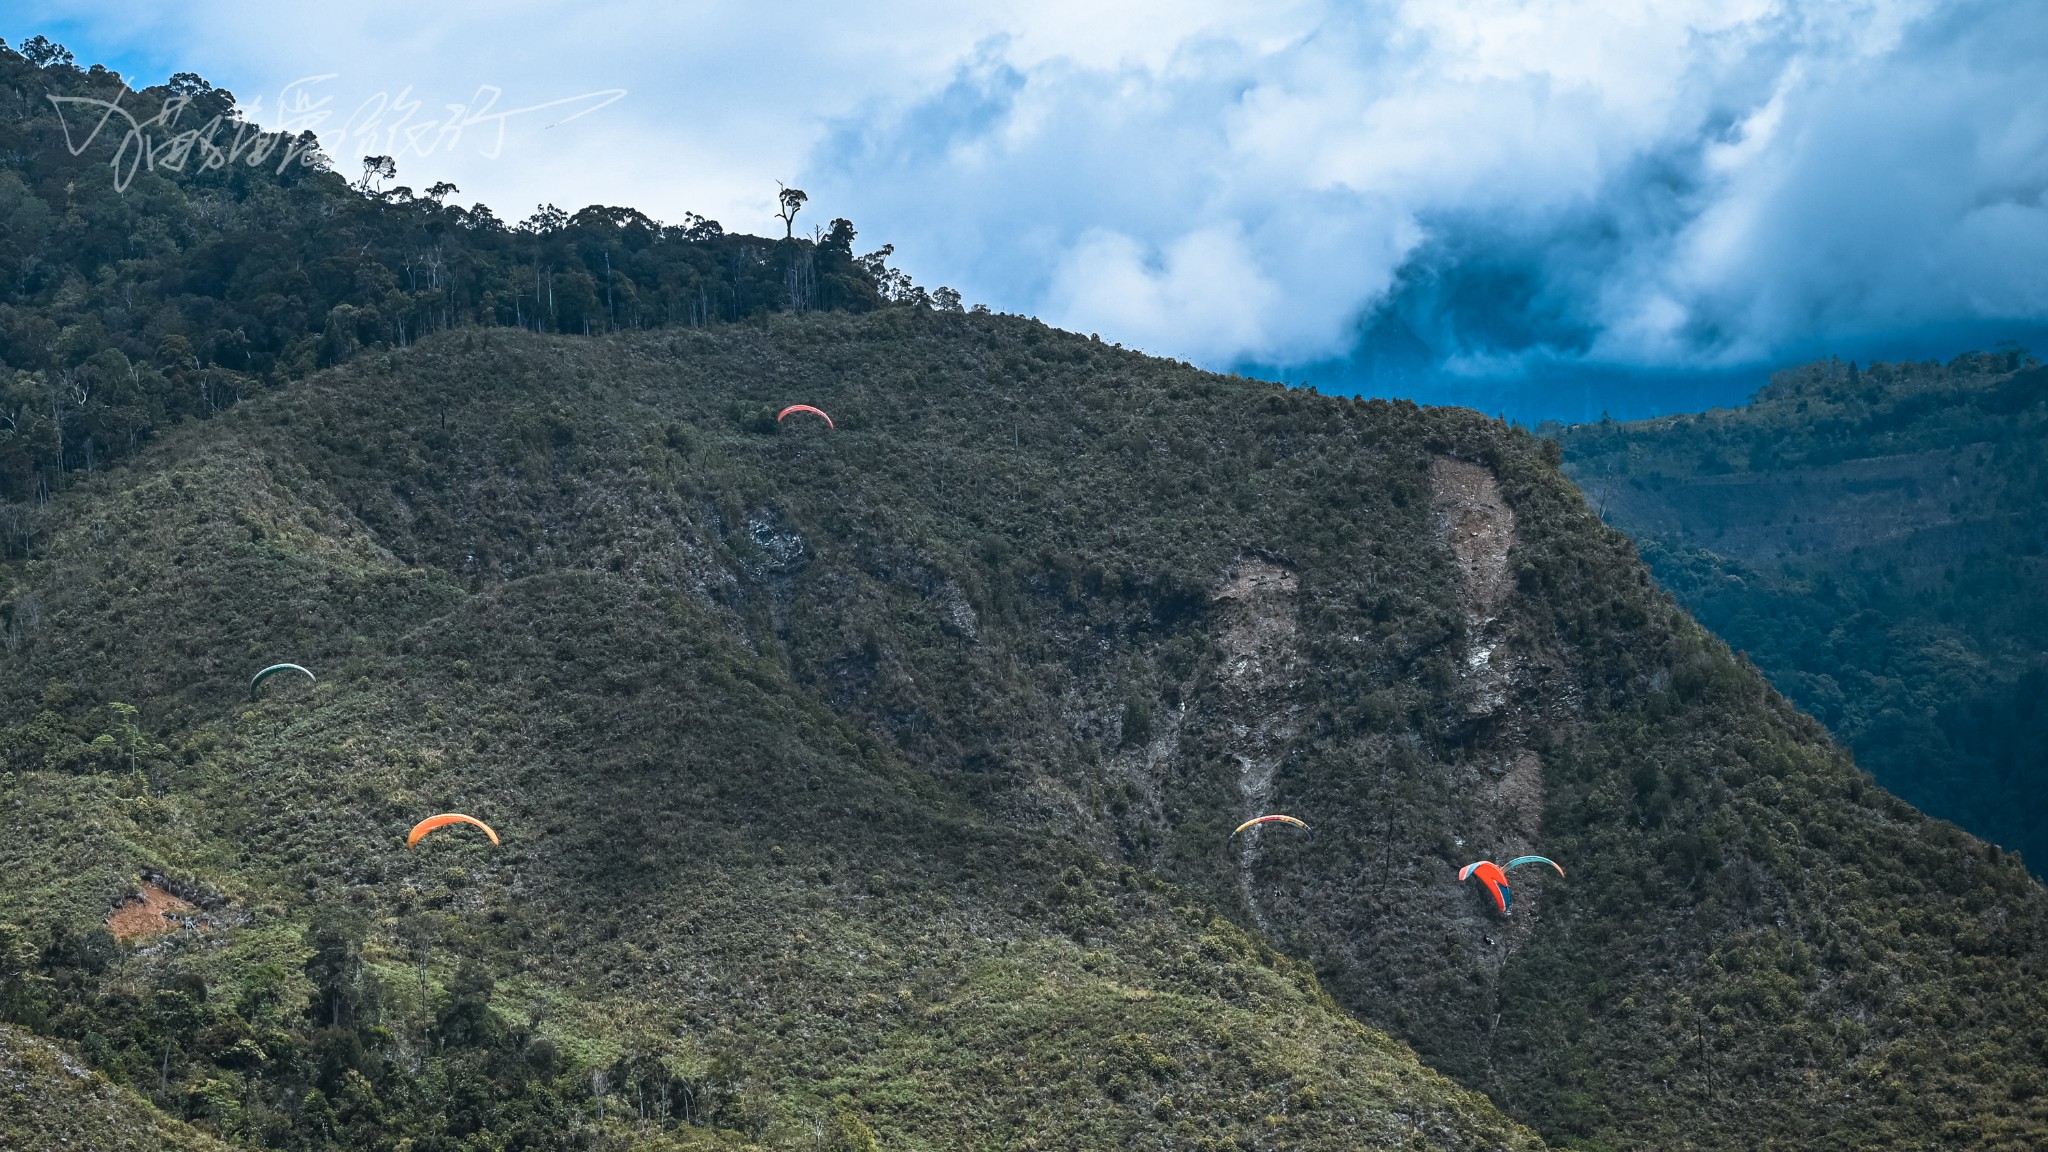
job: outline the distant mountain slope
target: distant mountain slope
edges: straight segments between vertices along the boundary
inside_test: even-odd
[[[1748,408],[1631,424],[1584,425],[1562,432],[1569,470],[1611,522],[1637,537],[1660,580],[1710,627],[1749,654],[1783,691],[1835,730],[1878,781],[1919,805],[2025,856],[2038,869],[2048,865],[2048,753],[2038,735],[2048,719],[2048,455],[2048,371],[2003,353],[1948,363],[1853,366],[1830,361],[1779,374]]]
[[[0,813],[10,813],[0,918],[37,947],[8,1004],[121,1078],[168,1073],[177,1110],[236,1141],[447,1146],[485,1131],[527,1147],[595,1131],[802,1147],[1119,1146],[1534,1146],[1471,1088],[1560,1143],[1617,1147],[2028,1147],[2046,1132],[2043,890],[2010,860],[1866,785],[1824,734],[1675,608],[1557,470],[1551,447],[1468,412],[1326,398],[1154,361],[1018,319],[902,308],[593,340],[474,329],[368,355],[196,426],[55,498],[4,579]],[[202,909],[209,926],[131,953],[89,930],[147,872]],[[1515,915],[1490,914],[1456,867],[1532,848],[1558,858],[1570,877],[1518,874]],[[506,834],[495,853],[457,830],[408,853],[397,840],[413,818],[470,809]],[[320,672],[248,699],[247,674],[281,658]],[[1316,829],[1228,833],[1262,809],[1297,813]],[[772,417],[799,399],[832,411],[840,430]],[[1404,1039],[1463,1090],[1347,1014]]]

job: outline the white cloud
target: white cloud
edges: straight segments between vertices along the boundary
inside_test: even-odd
[[[1358,10],[1330,5],[1292,36],[1257,39],[1207,26],[1170,53],[1105,66],[987,46],[942,89],[909,108],[863,107],[814,156],[808,178],[916,256],[922,273],[997,304],[1209,362],[1303,362],[1346,355],[1360,314],[1418,293],[1419,326],[1444,357],[1494,370],[1523,353],[1671,366],[1745,363],[1820,340],[1999,316],[2041,319],[2048,267],[1992,256],[2041,248],[2039,126],[2048,115],[2039,66],[2048,11],[2017,3],[1866,2],[1532,3],[1435,0]],[[1215,250],[1231,236],[1230,259],[1195,257]]]
[[[1141,347],[1166,348],[1178,353],[1209,359],[1233,356],[1262,338],[1260,320],[1277,302],[1278,288],[1262,274],[1241,233],[1221,227],[1182,236],[1154,263],[1132,238],[1109,232],[1088,234],[1070,251],[1054,274],[1050,295],[1055,312],[1101,317],[1105,326]]]
[[[138,83],[158,83],[173,71],[195,71],[250,102],[307,76],[334,75],[319,90],[333,98],[329,131],[366,104],[409,91],[431,117],[448,103],[468,103],[485,84],[504,90],[501,107],[517,107],[596,90],[626,88],[626,100],[576,124],[547,129],[537,116],[516,121],[503,157],[488,160],[476,147],[400,159],[400,179],[417,187],[448,178],[506,212],[525,212],[536,202],[629,204],[671,220],[693,209],[751,230],[773,222],[775,181],[795,179],[833,121],[864,108],[902,108],[936,89],[993,37],[1018,61],[1104,68],[1159,62],[1186,38],[1220,30],[1257,40],[1285,19],[1286,5],[1143,2],[1116,6],[1076,0],[968,6],[921,0],[874,9],[842,4],[667,3],[633,0],[572,4],[526,0],[448,5],[366,0],[339,6],[188,0],[172,6],[129,0],[22,0],[2,33],[17,41],[40,31],[69,44],[82,60],[132,69]]]
[[[617,86],[629,97],[573,124],[520,123],[497,161],[464,151],[401,160],[401,178],[416,187],[447,178],[514,217],[537,204],[629,203],[671,221],[694,209],[741,229],[769,230],[776,179],[804,185],[816,216],[848,215],[927,284],[951,283],[970,298],[1213,366],[1340,359],[1353,352],[1361,316],[1389,309],[1456,368],[1497,373],[1531,356],[1622,365],[1707,366],[1749,362],[1822,342],[2010,318],[2048,326],[2048,111],[2048,9],[2030,0],[1393,0],[1379,3],[912,3],[888,6],[608,3],[422,7],[381,0],[328,9],[197,0],[178,6],[29,0],[10,37],[47,29],[87,58],[198,71],[250,98],[301,76],[333,72],[337,107],[407,87],[431,109],[496,84],[512,106]]]

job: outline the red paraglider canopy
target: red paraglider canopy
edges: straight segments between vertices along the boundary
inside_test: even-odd
[[[786,417],[793,413],[802,412],[814,414],[824,419],[829,428],[836,429],[836,425],[828,414],[822,410],[813,406],[805,404],[793,404],[786,407],[778,413],[777,420],[778,424]]]

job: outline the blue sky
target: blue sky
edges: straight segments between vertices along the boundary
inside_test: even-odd
[[[424,6],[373,1],[323,9],[194,1],[177,6],[26,1],[0,32],[14,42],[40,31],[147,84],[192,69],[274,122],[290,82],[321,75],[306,109],[338,158],[391,150],[404,103],[415,127],[495,86],[502,110],[620,89],[624,98],[570,122],[562,105],[514,119],[495,157],[489,132],[429,133],[398,162],[407,184],[449,179],[509,217],[543,203],[629,203],[666,220],[701,211],[737,229],[769,231],[777,180],[807,188],[818,224],[845,214],[923,283],[1162,355],[1299,382],[1469,404],[1525,418],[1639,415],[1741,400],[1773,367],[1828,353],[1852,359],[1943,356],[2009,341],[2048,349],[2048,6],[2033,0],[1796,0],[1308,3],[778,5],[613,3]]]

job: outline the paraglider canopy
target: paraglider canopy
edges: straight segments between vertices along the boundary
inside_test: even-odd
[[[1462,882],[1475,875],[1486,887],[1498,910],[1504,914],[1508,912],[1512,897],[1512,891],[1500,866],[1490,861],[1482,860],[1466,865],[1460,870],[1458,878]]]
[[[252,700],[256,698],[257,689],[265,680],[278,673],[286,671],[295,671],[303,674],[310,680],[317,681],[317,677],[308,669],[292,663],[281,663],[266,667],[255,674],[250,683],[250,695]]]
[[[836,430],[836,425],[830,416],[822,410],[807,404],[793,404],[786,407],[779,412],[776,419],[778,424],[786,417],[793,413],[809,413],[823,418],[829,427]]]
[[[1305,829],[1313,836],[1313,830],[1303,821],[1291,816],[1279,814],[1269,814],[1255,817],[1242,823],[1233,830],[1232,836],[1254,827],[1270,823],[1283,823]]]
[[[451,824],[464,823],[472,825],[482,830],[489,838],[493,845],[500,844],[499,837],[491,827],[480,820],[466,814],[454,813],[447,813],[433,816],[421,821],[412,828],[407,839],[407,847],[411,848],[427,835],[437,829]]]
[[[1554,861],[1542,856],[1530,855],[1513,858],[1504,868],[1509,871],[1524,864],[1537,863],[1547,864],[1554,868],[1560,876],[1566,875],[1564,869]]]

